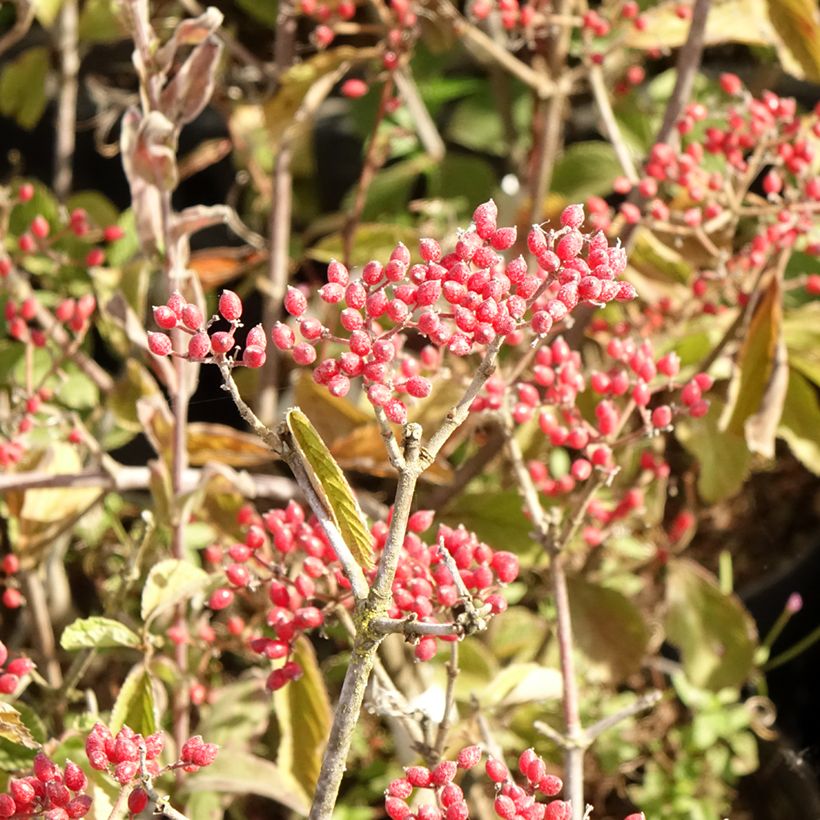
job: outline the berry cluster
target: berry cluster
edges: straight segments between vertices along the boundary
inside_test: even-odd
[[[20,561],[16,554],[12,553],[7,553],[0,561],[0,571],[5,576],[4,580],[5,586],[0,601],[7,609],[17,609],[24,603],[24,597],[17,584],[15,577],[20,568]],[[0,466],[5,466],[2,460],[3,445],[0,445]]]
[[[439,368],[443,351],[462,358],[500,338],[515,345],[530,335],[544,336],[582,302],[601,305],[614,300],[630,300],[636,295],[633,286],[618,279],[627,264],[624,249],[609,246],[603,232],[585,236],[579,229],[585,217],[581,206],[571,206],[562,213],[560,229],[546,231],[537,225],[529,234],[528,245],[538,264],[533,272],[522,255],[507,261],[499,254],[514,247],[517,239],[515,227],[497,227],[497,208],[491,200],[475,209],[472,228],[461,233],[452,252],[445,254],[435,239],[420,240],[421,263],[412,264],[409,249],[397,244],[386,264],[370,260],[355,280],[340,262],[330,262],[326,283],[318,293],[325,303],[342,306],[338,319],[342,329],[339,334],[308,313],[308,299],[299,288],[290,288],[285,299],[285,310],[295,318],[301,342],[291,326],[280,323],[271,330],[275,347],[290,352],[297,365],[314,366],[313,378],[337,397],[347,395],[353,379],[362,378],[370,403],[383,410],[390,421],[401,424],[407,420],[407,400],[427,398],[431,391],[430,376]],[[404,342],[413,333],[430,342],[417,355],[404,351]],[[319,358],[328,340],[344,347],[338,355]]]
[[[85,817],[91,809],[92,798],[84,792],[88,784],[87,777],[81,768],[69,760],[62,769],[42,753],[37,753],[33,763],[33,774],[27,777],[10,779],[6,793],[0,793],[0,818],[24,818],[41,817],[45,820],[66,820]]]
[[[625,177],[614,180],[615,193],[632,196],[619,206],[620,219],[630,224],[643,224],[663,235],[691,236],[716,258],[714,268],[705,266],[692,281],[692,291],[704,314],[718,313],[727,305],[743,304],[748,297],[750,278],[771,264],[775,255],[796,246],[813,255],[820,254],[816,231],[818,209],[820,205],[820,176],[817,172],[815,140],[820,134],[820,103],[807,116],[797,110],[796,100],[765,91],[758,98],[748,94],[737,75],[725,74],[720,77],[721,90],[733,100],[727,111],[711,110],[701,103],[690,103],[677,125],[684,141],[680,149],[661,142],[651,149],[643,176],[634,186]],[[614,216],[607,203],[596,196],[587,202],[593,225],[606,231]],[[726,257],[717,251],[728,227],[734,231],[734,246]],[[799,280],[810,295],[820,294],[820,278],[808,275]],[[735,230],[742,215],[744,231]],[[686,209],[677,206],[682,199],[690,204]],[[677,313],[667,305],[661,313]]]
[[[299,666],[292,658],[295,639],[302,633],[323,626],[326,612],[338,604],[351,606],[350,585],[323,530],[314,519],[308,519],[299,503],[291,501],[285,509],[273,509],[260,518],[242,511],[242,520],[248,527],[244,543],[236,543],[225,549],[216,544],[206,548],[204,557],[209,564],[222,566],[229,585],[216,588],[208,602],[213,611],[222,611],[234,603],[238,593],[251,605],[255,589],[265,587],[270,607],[265,617],[270,633],[251,637],[249,644],[252,651],[279,664],[271,673],[267,683],[269,689],[277,690],[302,674]],[[507,603],[496,590],[518,577],[518,559],[510,552],[494,551],[462,527],[452,529],[440,525],[433,543],[425,543],[419,535],[432,527],[433,513],[427,510],[412,514],[393,585],[393,599],[388,615],[392,618],[409,618],[422,622],[450,623],[455,620],[454,609],[463,598],[453,577],[443,560],[440,547],[444,547],[453,558],[459,574],[458,584],[466,587],[474,603],[491,615],[505,611]],[[424,636],[415,646],[415,658],[424,662],[435,656],[438,639]],[[371,528],[376,556],[384,548],[389,524],[377,521]],[[229,631],[236,636],[242,632],[245,621],[235,617],[229,620]],[[456,628],[451,640],[459,638]]]
[[[126,786],[138,777],[155,777],[168,770],[179,768],[191,773],[211,764],[217,756],[218,748],[215,744],[204,742],[201,736],[197,735],[190,738],[181,747],[178,761],[162,768],[158,759],[164,747],[164,737],[159,731],[145,737],[124,725],[114,737],[108,728],[97,722],[85,740],[85,750],[90,766],[96,770],[108,772],[122,786]],[[141,761],[144,753],[145,771],[141,771]]]
[[[390,820],[466,820],[470,815],[463,791],[454,781],[459,771],[471,770],[479,764],[484,754],[479,746],[469,746],[461,749],[455,760],[443,760],[434,767],[412,766],[405,769],[404,777],[392,780],[385,793],[385,811]],[[503,820],[568,820],[572,817],[570,804],[562,800],[553,799],[562,791],[563,784],[560,778],[548,772],[545,762],[530,748],[520,754],[517,766],[523,778],[522,785],[517,784],[506,765],[499,760],[489,757],[484,765],[484,773],[495,789],[494,809],[497,816]],[[416,800],[410,801],[417,789],[432,792],[434,802],[420,803]],[[645,820],[642,813],[630,814],[625,820]]]
[[[0,694],[7,695],[11,695],[15,693],[22,678],[29,674],[34,668],[34,664],[29,658],[23,657],[19,657],[8,662],[8,650],[4,643],[0,640]]]

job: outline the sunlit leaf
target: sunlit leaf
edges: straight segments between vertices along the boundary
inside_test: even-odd
[[[151,734],[156,731],[159,724],[154,692],[154,680],[144,665],[140,664],[133,668],[126,678],[120,690],[111,713],[110,728],[113,733],[119,732],[123,725],[127,725],[136,732],[145,735]]]
[[[306,638],[301,637],[296,641],[294,659],[302,669],[301,677],[274,693],[274,707],[281,738],[277,758],[277,765],[292,774],[309,795],[314,792],[320,769],[322,757],[329,733],[332,720],[332,709],[323,676],[319,668],[312,645]]]
[[[298,781],[290,774],[273,763],[240,749],[225,747],[220,750],[214,763],[187,779],[187,787],[193,791],[208,791],[245,796],[252,794],[267,798],[282,804],[301,815],[307,815],[310,807],[310,799]]]
[[[767,0],[768,15],[783,44],[790,53],[799,67],[799,71],[794,71],[794,65],[786,65],[787,70],[812,82],[820,82],[820,17],[816,0]]]
[[[753,668],[753,659],[757,641],[754,622],[737,597],[722,593],[717,581],[707,570],[694,562],[684,559],[674,559],[668,565],[666,631],[668,640],[679,649],[687,678],[695,685],[717,691],[725,687],[738,687],[746,681]]]
[[[34,748],[38,745],[34,739],[30,731],[24,723],[20,714],[10,703],[0,702],[0,738],[10,741],[11,743],[24,746],[28,748]]]
[[[210,577],[208,573],[187,561],[172,559],[166,559],[153,566],[146,580],[141,599],[141,618],[147,622],[169,608],[202,592],[210,584]]]
[[[721,427],[731,434],[746,436],[750,449],[773,455],[774,435],[785,395],[787,365],[782,337],[782,310],[781,291],[778,279],[773,277],[755,310],[745,334],[737,359],[726,406],[721,421]],[[751,419],[751,427],[747,430],[747,424]]]
[[[140,639],[133,631],[123,624],[115,620],[100,616],[93,616],[88,618],[78,619],[64,629],[59,643],[64,650],[72,651],[86,648],[91,649],[101,649],[119,647],[137,648],[141,643]]]
[[[297,447],[314,489],[326,505],[333,517],[345,542],[361,566],[367,568],[373,565],[372,539],[365,522],[364,515],[346,478],[330,452],[305,414],[297,408],[293,408],[286,414],[286,422],[295,446]]]
[[[556,669],[544,667],[534,662],[516,663],[505,666],[488,684],[484,690],[476,693],[477,700],[482,707],[511,707],[527,703],[554,700],[561,697],[562,681],[560,672]]]
[[[777,434],[787,442],[792,452],[804,466],[816,475],[820,475],[820,404],[815,387],[796,370],[790,370],[788,388]]]
[[[601,676],[613,682],[621,681],[639,668],[647,649],[649,630],[640,610],[627,596],[617,590],[590,583],[571,576],[567,581],[574,638],[579,649]]]
[[[384,223],[362,223],[357,227],[353,264],[363,264],[372,259],[388,258],[398,242],[402,242],[409,247],[414,247],[420,235],[415,228],[403,225]],[[334,233],[324,238],[306,251],[307,256],[321,262],[328,262],[335,258],[339,259],[344,257],[344,243],[341,233]]]

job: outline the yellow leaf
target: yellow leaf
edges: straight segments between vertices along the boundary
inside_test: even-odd
[[[38,746],[31,733],[22,720],[20,713],[11,705],[0,701],[0,737],[1,737],[15,744],[24,746],[28,748],[35,748]]]
[[[366,525],[364,515],[344,474],[306,415],[299,408],[291,408],[286,415],[286,423],[294,446],[300,454],[311,484],[333,518],[346,544],[357,561],[364,569],[373,566],[372,538]]]
[[[332,712],[328,693],[311,643],[302,636],[295,643],[294,659],[302,669],[302,676],[274,694],[274,707],[281,737],[277,759],[277,766],[293,775],[309,795],[314,793],[323,754],[332,721]]]
[[[767,0],[768,15],[783,44],[798,65],[798,70],[793,64],[785,66],[789,72],[813,82],[820,82],[820,13],[816,0]]]

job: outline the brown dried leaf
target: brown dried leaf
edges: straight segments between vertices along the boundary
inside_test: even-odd
[[[160,105],[165,116],[178,126],[190,123],[201,113],[213,94],[216,71],[222,52],[222,44],[214,35],[209,35],[203,42],[196,46],[161,94]]]
[[[269,464],[278,457],[254,435],[237,430],[227,425],[215,423],[193,422],[187,426],[187,439],[190,464],[200,466],[210,462],[215,462],[233,467],[256,467]]]
[[[34,739],[30,731],[23,722],[20,714],[11,704],[0,702],[0,737],[15,744],[24,746],[28,748],[37,748],[39,745]]]

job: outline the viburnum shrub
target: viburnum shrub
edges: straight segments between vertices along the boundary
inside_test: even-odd
[[[262,799],[323,820],[368,803],[393,820],[451,820],[494,815],[505,820],[582,820],[594,813],[629,820],[727,817],[737,777],[757,767],[755,734],[770,737],[765,678],[773,643],[804,600],[795,592],[763,642],[737,596],[725,553],[719,583],[690,544],[705,519],[735,520],[726,506],[705,517],[701,507],[730,500],[754,469],[777,475],[784,441],[797,461],[818,473],[817,324],[820,105],[812,108],[701,64],[703,45],[735,36],[705,28],[710,2],[557,4],[505,0],[363,3],[301,0],[271,10],[246,2],[227,31],[216,7],[189,18],[167,3],[156,27],[147,0],[115,4],[63,4],[53,29],[47,13],[17,14],[3,49],[37,19],[34,48],[21,44],[2,66],[4,96],[2,111],[28,129],[44,95],[58,94],[53,195],[24,161],[0,190],[0,441],[2,637],[0,644],[0,817],[167,816],[270,813]],[[71,192],[77,73],[73,66],[103,41],[125,36],[137,79],[119,90],[90,77],[96,145],[120,153],[130,200],[115,207],[98,192]],[[212,205],[182,204],[182,179],[198,182],[229,148],[236,180]],[[359,173],[323,130],[337,117],[366,138]],[[773,13],[771,55],[790,49],[789,69],[807,58]],[[214,114],[225,117],[225,136],[178,150]],[[225,226],[248,247],[204,247]],[[228,406],[254,436],[213,421]],[[594,128],[606,137],[563,146],[564,137]],[[166,783],[185,815],[157,792]],[[119,145],[105,144],[116,121]]]

